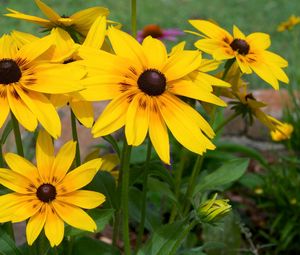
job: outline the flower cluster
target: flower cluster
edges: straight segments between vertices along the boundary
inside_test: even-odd
[[[206,118],[213,110],[200,115],[199,107],[204,113],[208,103],[214,110],[217,106],[226,107],[227,105],[218,95],[222,95],[234,99],[233,107],[239,114],[257,118],[272,130],[286,133],[281,122],[263,113],[260,108],[264,105],[247,92],[248,85],[241,80],[242,74],[254,72],[277,90],[280,82],[289,83],[288,78],[282,69],[289,64],[282,57],[267,50],[271,43],[268,35],[263,33],[254,33],[246,36],[234,25],[233,35],[213,23],[202,20],[189,21],[200,33],[201,38],[195,44],[197,49],[187,50],[184,42],[179,43],[168,53],[165,45],[160,39],[166,38],[166,32],[154,25],[145,29],[138,40],[120,29],[120,23],[107,20],[109,13],[108,9],[101,7],[90,8],[68,16],[60,15],[40,0],[34,1],[48,19],[31,16],[11,9],[6,16],[24,20],[40,25],[49,33],[41,38],[25,33],[15,31],[0,38],[0,128],[4,125],[10,113],[27,131],[34,132],[38,127],[38,123],[43,128],[39,133],[36,144],[36,166],[20,156],[10,153],[5,154],[5,161],[10,169],[0,168],[0,183],[14,192],[0,196],[0,222],[18,222],[28,219],[26,232],[29,245],[33,244],[43,228],[51,246],[57,246],[62,242],[64,235],[64,222],[79,229],[90,231],[96,231],[96,224],[84,210],[97,207],[106,201],[104,194],[81,189],[91,181],[101,167],[103,160],[99,158],[91,160],[81,165],[80,160],[76,160],[75,169],[69,172],[75,158],[79,157],[76,142],[71,141],[65,144],[55,156],[52,138],[57,139],[61,134],[61,122],[56,108],[67,106],[79,122],[91,131],[94,138],[108,136],[123,127],[128,146],[140,146],[148,136],[159,158],[166,164],[170,164],[170,136],[190,151],[200,155],[215,148],[213,140],[215,132]],[[200,212],[204,221],[211,221],[231,210],[226,200],[219,200],[215,197],[201,206]],[[93,102],[108,101],[108,104],[98,118],[94,120]],[[102,156],[108,159],[106,170],[115,169],[120,160],[117,154]],[[224,59],[227,63],[221,79],[208,73],[222,66]],[[212,59],[203,59],[202,51],[212,55]]]

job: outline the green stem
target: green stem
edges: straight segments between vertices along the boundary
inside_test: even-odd
[[[183,215],[185,215],[188,213],[190,206],[190,199],[194,191],[195,185],[196,185],[197,177],[199,174],[203,164],[204,158],[204,156],[202,156],[198,155],[195,165],[194,165],[191,177],[189,179],[188,187],[185,195],[184,204],[184,210]]]
[[[17,152],[20,156],[24,157],[24,154],[22,142],[20,130],[19,128],[19,124],[13,113],[11,113],[11,117],[13,126],[14,133],[16,146],[17,146]]]
[[[137,32],[137,1],[135,0],[131,0],[131,27],[132,35],[135,39],[136,38]]]
[[[76,167],[80,166],[81,162],[80,155],[80,150],[78,137],[76,123],[76,118],[71,108],[70,107],[71,121],[72,133],[73,141],[76,141],[76,155],[75,159]]]
[[[180,162],[179,166],[176,170],[175,175],[175,186],[174,190],[175,192],[175,196],[177,199],[178,200],[179,198],[182,175],[187,158],[188,153],[186,149],[183,146],[181,153]],[[173,207],[172,207],[169,223],[173,223],[177,214],[177,205],[174,203]]]
[[[2,145],[0,142],[0,167],[4,167],[4,161],[3,154]]]
[[[116,247],[117,246],[117,242],[119,234],[120,218],[120,209],[117,209],[115,213],[115,216],[113,226],[113,234],[112,247]],[[118,194],[120,194],[119,191]]]
[[[237,112],[234,113],[227,118],[221,123],[216,127],[215,132],[216,134],[225,126],[234,119],[238,116],[241,115]]]
[[[148,187],[147,186],[149,166],[151,155],[152,146],[150,138],[148,139],[147,154],[144,168],[143,185],[142,199],[141,212],[141,219],[140,224],[138,230],[137,241],[136,250],[137,252],[142,242],[142,238],[144,233],[145,220],[146,214],[146,205],[147,191]]]
[[[123,238],[125,255],[131,255],[131,251],[129,233],[129,181],[130,159],[131,150],[131,146],[128,145],[125,136],[124,138],[124,142],[122,155],[121,164],[122,179],[121,194],[121,200],[123,221],[122,225],[123,229]]]

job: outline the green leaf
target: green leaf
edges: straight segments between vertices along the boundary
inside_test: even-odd
[[[13,129],[12,121],[10,120],[6,125],[3,131],[0,141],[0,142],[3,146],[4,144],[5,143],[8,136]]]
[[[182,234],[189,228],[189,224],[188,224],[184,221],[179,221],[171,224],[165,225],[155,230],[155,231],[152,236],[148,241],[137,254],[138,255],[160,255],[173,254],[174,250],[178,246],[178,242],[181,242],[183,238],[182,239]]]
[[[4,230],[0,228],[0,254],[9,255],[22,255],[21,251],[17,248],[15,243],[10,237]]]
[[[109,222],[111,219],[113,215],[114,211],[113,209],[95,209],[88,211],[88,213],[93,219],[96,223],[98,232],[101,232]],[[87,232],[75,228],[71,228],[69,225],[66,229],[66,235],[71,236],[79,235]]]
[[[96,255],[94,254],[101,255],[121,255],[121,253],[114,247],[113,246],[98,240],[85,236],[78,239],[74,242],[74,245],[72,251],[72,255]]]
[[[200,179],[194,190],[193,196],[200,192],[207,190],[216,189],[216,188],[232,182],[238,179],[244,174],[247,169],[250,160],[242,158],[237,158],[239,159],[234,159],[226,162],[219,168],[213,172],[201,177]]]
[[[148,177],[148,188],[150,191],[160,193],[162,197],[164,195],[176,203],[178,202],[176,198],[171,190],[169,185],[166,183],[150,177],[149,179]]]

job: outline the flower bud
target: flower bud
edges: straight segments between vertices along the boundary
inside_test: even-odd
[[[212,199],[208,200],[201,204],[198,210],[198,214],[202,222],[211,222],[209,223],[215,222],[226,215],[231,211],[231,205],[227,203],[230,201],[227,199],[216,199],[217,197],[217,192]]]

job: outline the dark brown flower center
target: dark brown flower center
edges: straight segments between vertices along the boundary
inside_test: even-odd
[[[44,202],[50,202],[56,198],[56,189],[53,185],[49,184],[43,184],[37,189],[37,193],[36,194],[39,199],[40,200]]]
[[[149,69],[145,71],[139,76],[137,83],[138,83],[138,85],[139,89],[143,91],[145,93],[151,96],[156,96],[160,95],[165,91],[166,87],[166,79],[164,75],[160,71],[153,69]]]
[[[230,45],[231,47],[234,51],[238,51],[238,53],[244,55],[248,54],[250,48],[248,43],[245,40],[241,39],[234,39],[231,43]]]
[[[154,38],[160,38],[163,34],[162,30],[158,25],[154,24],[149,24],[151,25],[148,25],[143,28],[142,37],[145,38],[150,35],[151,36]]]
[[[15,61],[11,59],[3,59],[1,60],[0,61],[0,83],[3,84],[8,84],[12,83],[17,82],[19,81],[22,75],[21,71],[19,67]]]

